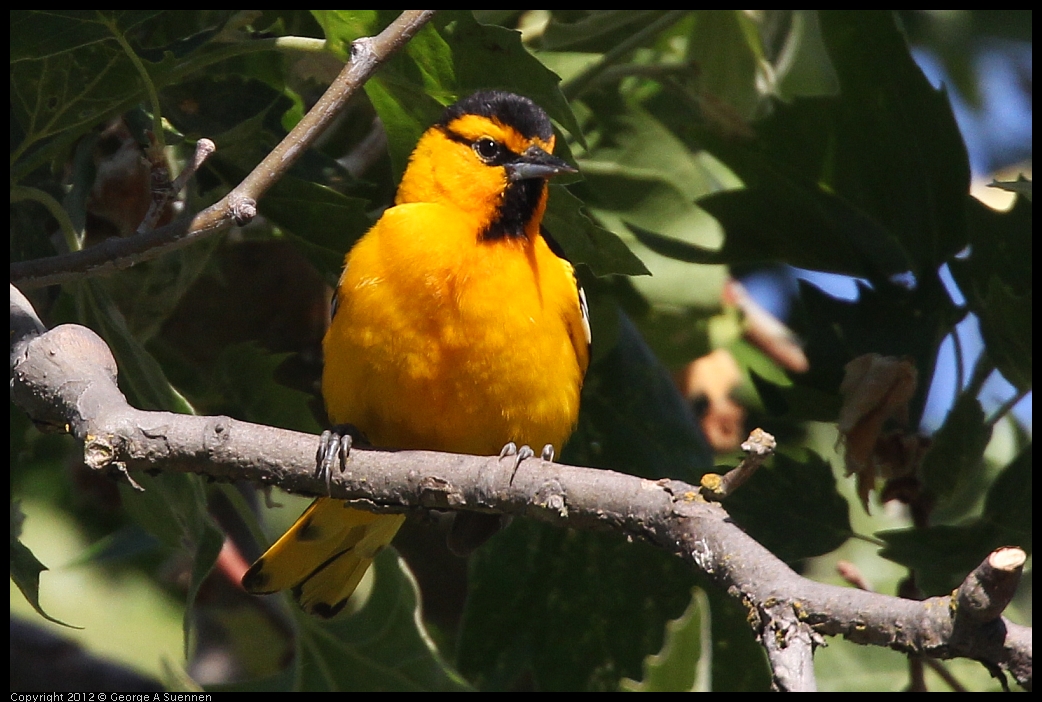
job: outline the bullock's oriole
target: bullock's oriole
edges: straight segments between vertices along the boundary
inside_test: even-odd
[[[448,107],[441,120],[426,131],[412,154],[394,204],[350,251],[335,295],[333,320],[324,340],[323,396],[332,422],[354,424],[377,446],[492,455],[508,444],[561,447],[576,424],[582,380],[588,363],[590,335],[585,300],[572,268],[540,228],[547,200],[547,178],[575,170],[551,154],[556,140],[547,114],[529,99],[505,92],[479,92]],[[268,593],[290,588],[305,611],[327,618],[339,613],[377,553],[391,541],[405,518],[359,511],[331,498],[319,498],[249,570],[242,581],[249,592]]]

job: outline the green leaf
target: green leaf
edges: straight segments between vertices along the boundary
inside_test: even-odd
[[[908,529],[882,532],[877,535],[887,543],[880,555],[914,570],[917,585],[926,596],[944,595],[954,588],[995,549],[1004,546],[1019,546],[1030,555],[1032,548],[1032,451],[1030,445],[1005,468],[989,489],[983,513],[980,517],[956,526],[940,525],[922,529]]]
[[[141,263],[115,274],[94,281],[105,290],[111,300],[117,301],[129,332],[136,339],[143,343],[149,342],[159,334],[163,326],[211,261],[213,254],[220,242],[219,237],[210,237],[190,246],[170,252],[154,260]]]
[[[420,606],[420,594],[415,580],[405,564],[393,549],[386,549],[374,560],[372,589],[363,607],[351,616],[342,616],[326,623],[298,612],[301,627],[298,641],[296,691],[464,691],[470,687],[439,653],[424,626]]]
[[[711,465],[712,454],[687,402],[681,396],[668,372],[647,346],[631,322],[608,301],[597,300],[591,310],[596,345],[607,341],[601,331],[606,322],[617,324],[617,338],[607,351],[596,353],[584,384],[578,425],[564,452],[563,460],[578,465],[611,469],[651,479],[667,477],[695,483]]]
[[[625,104],[615,113],[608,109],[597,117],[600,129],[597,145],[588,158],[579,161],[585,180],[575,188],[588,201],[592,213],[603,226],[619,234],[632,252],[644,262],[652,275],[632,283],[655,306],[718,308],[720,291],[726,273],[722,268],[694,270],[658,253],[641,240],[641,232],[653,232],[664,239],[711,248],[719,247],[722,235],[719,225],[693,202],[698,197],[734,182],[719,164],[701,154],[695,154],[657,119],[636,105]]]
[[[968,306],[978,316],[989,356],[1005,377],[1021,391],[1026,391],[1032,387],[1032,262],[1030,254],[1032,246],[1032,205],[1023,198],[1018,198],[1009,212],[997,212],[973,199],[968,210],[971,247],[969,258],[952,261],[949,268],[966,297]]]
[[[1030,556],[1032,549],[1032,535],[1033,505],[1031,486],[1033,473],[1032,448],[1029,444],[1021,453],[1008,464],[989,489],[982,518],[1009,539],[1006,543],[1021,546]]]
[[[407,166],[409,157],[424,131],[439,118],[444,106],[432,98],[407,79],[398,79],[394,69],[402,70],[399,66],[404,59],[397,55],[385,64],[383,71],[365,83],[366,94],[379,116],[388,138],[388,145],[395,182],[399,182]],[[422,31],[429,31],[426,26]]]
[[[114,37],[107,23],[111,22],[124,33],[137,25],[160,15],[163,10],[144,10],[97,11],[91,10],[40,11],[28,10],[12,10],[10,14],[11,30],[10,53],[12,63],[24,59],[48,57],[74,51],[93,44],[108,41]]]
[[[281,228],[294,233],[315,245],[340,253],[346,252],[374,223],[368,214],[369,202],[364,199],[345,195],[323,183],[304,178],[323,166],[324,159],[319,158],[289,175],[285,176],[272,186],[259,205]]]
[[[801,421],[835,422],[841,409],[841,399],[835,391],[825,391],[809,385],[792,382],[787,385],[772,383],[753,371],[750,378],[765,408],[772,417],[785,418],[795,418]]]
[[[626,103],[620,112],[596,114],[603,138],[591,152],[590,161],[579,162],[588,172],[638,181],[659,180],[669,183],[687,202],[724,187],[737,187],[741,184],[734,178],[723,180],[728,174],[708,163],[704,154],[693,153],[681,139],[658,119],[638,105]],[[614,209],[626,209],[614,206],[610,201],[602,205]],[[644,223],[651,229],[652,223]]]
[[[796,10],[789,12],[791,23],[790,32],[786,40],[785,52],[794,52],[786,57],[785,61],[775,63],[774,68],[778,75],[777,90],[782,99],[789,100],[799,96],[835,95],[838,91],[838,79],[833,68],[822,39],[820,23],[817,12],[813,10]]]
[[[622,41],[657,20],[665,11],[623,10],[592,10],[588,11],[575,11],[555,12],[547,26],[542,38],[541,49],[551,51],[558,51],[562,50],[605,53]]]
[[[1032,388],[1033,378],[1033,360],[1032,355],[1033,339],[1032,330],[1033,326],[1032,293],[1019,294],[1001,282],[996,275],[991,281],[982,299],[984,313],[980,316],[981,330],[989,356],[1006,379],[1021,391],[1026,392]]]
[[[293,234],[304,253],[330,284],[338,280],[343,269],[344,255],[373,224],[366,212],[367,200],[343,195],[322,184],[288,175],[279,180],[258,204],[260,211],[283,229]]]
[[[433,23],[429,23],[419,31],[404,51],[396,54],[383,64],[380,72],[366,83],[365,90],[382,123],[388,138],[388,144],[395,181],[399,181],[407,165],[409,156],[424,131],[440,117],[444,106],[454,101],[458,84],[454,71],[445,65],[453,60],[452,48],[438,32]],[[413,42],[418,42],[418,49],[408,50]],[[470,91],[459,91],[461,96]]]
[[[696,198],[726,185],[735,186],[738,182],[708,156],[694,153],[659,121],[638,105],[626,103],[619,106],[608,105],[598,112],[599,135],[597,147],[579,163],[586,181],[576,186],[576,192],[585,196],[595,217],[606,227],[621,234],[626,245],[646,264],[652,277],[634,281],[638,290],[654,305],[717,307],[725,271],[692,270],[690,266],[678,266],[675,260],[660,255],[641,241],[641,231],[653,231],[672,241],[707,247],[720,247],[721,233],[719,225],[693,202]]]
[[[889,12],[822,12],[822,34],[842,89],[838,98],[803,98],[790,105],[775,104],[772,116],[755,124],[755,139],[726,138],[707,129],[698,129],[698,139],[737,173],[750,189],[749,195],[722,194],[700,203],[717,215],[728,234],[727,250],[740,252],[747,261],[759,250],[763,260],[776,258],[818,269],[866,276],[881,284],[890,275],[910,268],[917,277],[929,275],[967,245],[965,209],[969,190],[969,162],[945,93],[932,88],[913,61],[905,40]],[[779,227],[764,238],[753,222],[764,228]],[[731,241],[736,237],[758,237],[747,241]]]
[[[266,83],[241,74],[214,71],[209,74],[164,88],[161,99],[164,115],[182,134],[205,136],[215,142],[218,150],[206,162],[208,166],[217,158],[235,161],[248,171],[282,138],[279,116],[293,105],[289,99]],[[242,163],[248,158],[253,160],[248,163]]]
[[[762,545],[787,562],[828,553],[842,545],[853,533],[849,518],[849,505],[837,490],[834,474],[828,462],[809,450],[806,460],[800,461],[780,453],[754,474],[752,478],[725,501],[725,505],[735,522]]]
[[[748,618],[749,612],[744,604],[733,598],[720,588],[706,582],[700,584],[708,596],[712,618],[712,687],[714,691],[769,691],[771,683],[771,674],[762,645],[755,638]]]
[[[330,186],[352,185],[350,178],[335,160],[318,151],[311,150],[301,155],[288,174],[278,179],[258,202],[259,212],[283,231],[292,235],[296,243],[329,284],[334,284],[342,271],[344,253],[373,225],[367,213],[368,201],[342,194]],[[217,174],[228,187],[240,182],[285,133],[278,119],[290,102],[266,84],[236,76],[220,80],[205,78],[165,92],[170,98],[166,113],[179,128],[186,130],[205,130],[206,123],[224,130],[217,136],[219,150],[207,161],[206,174]],[[183,104],[194,104],[194,112],[184,112]]]
[[[648,269],[615,234],[599,226],[585,215],[583,203],[563,186],[551,185],[548,205],[544,218],[544,226],[554,240],[559,243],[570,261],[587,265],[595,275],[602,276],[611,274],[634,275],[648,275]]]
[[[405,48],[405,52],[418,70],[420,80],[419,85],[430,95],[441,101],[451,101],[452,95],[446,89],[459,84],[457,77],[457,59],[455,49],[435,29],[433,25],[428,24],[409,41]]]
[[[605,168],[594,162],[584,162],[584,174],[596,196],[590,202],[598,216],[607,211],[615,215],[631,229],[647,230],[685,242],[696,242],[705,246],[717,245],[721,238],[715,223],[684,193],[657,174],[619,166]]]
[[[61,134],[65,144],[146,91],[140,75],[113,33],[113,29],[124,32],[133,26],[159,15],[159,11],[122,11],[104,14],[98,11],[37,12],[19,11],[12,15],[11,114],[24,134],[23,142],[15,147],[12,159],[16,161],[33,145]]]
[[[884,224],[908,251],[919,272],[932,270],[967,246],[965,211],[970,175],[967,153],[945,91],[934,89],[914,61],[894,15],[880,11],[822,11],[821,15],[822,35],[839,78],[841,91],[840,132],[834,156],[833,188]]]
[[[309,406],[311,395],[280,384],[274,380],[277,369],[290,354],[274,354],[263,349],[255,341],[227,346],[221,352],[215,363],[213,374],[214,389],[226,404],[222,411],[246,421],[316,434],[322,431]]]
[[[353,41],[359,38],[372,35],[379,31],[378,12],[374,10],[312,10],[311,13],[322,29],[327,43],[327,48],[345,62],[350,61],[350,46]]]
[[[1010,209],[1004,212],[993,210],[974,198],[968,202],[968,215],[971,249],[968,262],[959,261],[959,266],[967,266],[973,274],[972,281],[976,284],[986,281],[988,275],[998,275],[1004,283],[1020,294],[1030,291],[1032,282],[1032,267],[1030,259],[1024,254],[1032,249],[1033,207],[1027,198],[1017,198]]]
[[[709,311],[692,307],[678,312],[672,307],[650,308],[645,314],[634,319],[644,339],[660,361],[673,371],[681,369],[693,360],[701,357],[712,351],[714,347],[711,341],[709,328],[713,318],[717,313],[716,309]]]
[[[929,450],[924,458],[921,472],[926,487],[939,501],[938,507],[943,508],[945,504],[960,488],[974,483],[984,467],[984,453],[992,434],[992,427],[985,422],[985,416],[978,399],[963,392],[958,398],[943,425],[933,436]]]
[[[75,300],[80,320],[95,331],[106,341],[116,360],[119,370],[119,386],[132,406],[145,410],[163,410],[194,415],[194,410],[180,393],[169,383],[161,367],[129,330],[123,314],[115,302],[100,283],[92,278],[67,286]]]
[[[447,40],[452,50],[460,97],[479,89],[496,89],[517,93],[530,98],[542,107],[550,117],[582,142],[582,132],[568,103],[559,87],[560,79],[523,47],[520,32],[495,26],[478,24],[470,12],[459,12],[448,16],[456,20],[456,24]]]
[[[698,205],[725,225],[726,237],[723,247],[718,253],[692,247],[685,260],[703,263],[748,263],[781,262],[803,268],[881,280],[908,270],[912,263],[888,231],[842,198],[810,188],[785,191],[765,188],[754,188],[746,190],[717,193],[700,200]],[[640,240],[657,251],[655,241],[644,235]]]
[[[511,526],[496,536],[472,557],[470,588],[459,639],[458,658],[461,671],[483,690],[511,690],[520,686],[548,691],[616,690],[622,677],[638,678],[645,656],[661,649],[666,621],[680,616],[688,604],[695,576],[688,564],[644,543],[628,543],[616,534],[571,531],[527,520],[515,520]]]
[[[699,88],[716,100],[724,102],[743,116],[753,116],[763,99],[757,87],[757,75],[764,70],[764,51],[758,29],[744,11],[736,10],[725,11],[713,10],[695,13],[695,22],[689,35],[687,56],[698,66]]]
[[[692,588],[691,602],[681,617],[667,622],[665,641],[660,652],[644,659],[644,676],[640,682],[625,678],[621,682],[620,686],[623,691],[662,692],[710,691],[710,664],[712,657],[709,601],[704,591],[698,588]]]
[[[38,613],[47,620],[69,628],[76,628],[51,616],[44,611],[39,601],[39,577],[42,572],[48,570],[20,540],[25,515],[21,511],[18,501],[11,501],[10,506],[10,577],[25,598]]]

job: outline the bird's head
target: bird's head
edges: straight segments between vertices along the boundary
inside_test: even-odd
[[[575,172],[574,168],[552,154],[555,141],[552,125],[545,112],[528,98],[501,91],[486,91],[476,93],[448,107],[441,120],[427,130],[414,151],[398,191],[396,203],[433,202],[449,205],[479,218],[482,239],[533,237],[537,231],[545,208],[547,179],[558,174]]]

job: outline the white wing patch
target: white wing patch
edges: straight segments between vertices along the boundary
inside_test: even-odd
[[[588,306],[584,290],[577,282],[577,288],[582,319],[582,323],[586,341],[588,346],[592,344],[592,333],[590,323]]]

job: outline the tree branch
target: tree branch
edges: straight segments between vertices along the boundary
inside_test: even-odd
[[[333,121],[350,98],[391,54],[399,49],[433,17],[434,10],[406,10],[378,36],[361,38],[353,42],[351,59],[319,100],[275,149],[270,152],[241,183],[220,201],[192,217],[186,217],[154,230],[125,238],[110,238],[90,248],[49,258],[15,263],[10,267],[10,280],[25,290],[66,282],[88,276],[122,269],[188,245],[199,239],[221,231],[233,222],[244,223],[255,217],[257,200],[287,172],[289,168]]]
[[[90,468],[127,477],[136,470],[195,472],[219,480],[245,480],[311,496],[331,495],[372,511],[400,511],[419,508],[475,510],[524,516],[571,528],[611,530],[645,540],[694,565],[749,608],[753,626],[767,650],[780,689],[813,689],[812,651],[822,635],[841,635],[854,642],[939,658],[967,657],[981,661],[993,671],[1007,671],[1028,690],[1032,683],[1031,630],[999,616],[1015,586],[1023,560],[1009,549],[1000,549],[970,575],[958,595],[914,601],[804,579],[737,527],[721,505],[704,501],[697,487],[673,480],[652,481],[616,472],[525,460],[514,474],[513,460],[419,451],[352,450],[345,473],[335,475],[328,494],[325,482],[313,474],[318,437],[219,417],[196,417],[130,408],[116,384],[116,364],[109,349],[92,330],[66,324],[41,334],[31,307],[12,285],[12,399],[37,422],[64,428],[84,444],[84,460]]]

